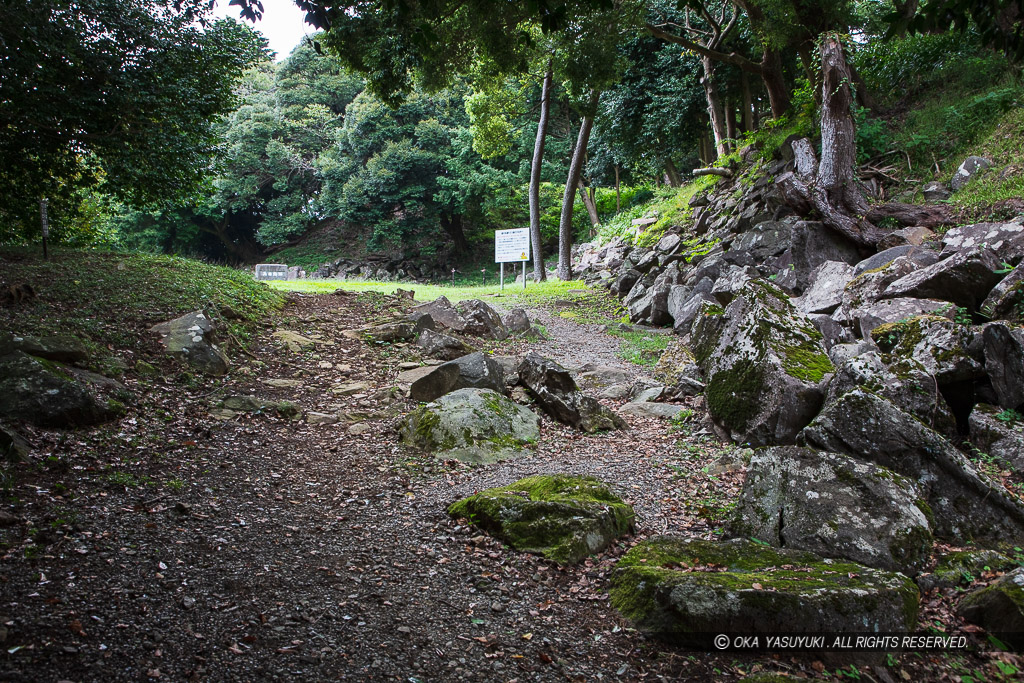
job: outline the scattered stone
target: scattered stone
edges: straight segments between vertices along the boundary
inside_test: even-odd
[[[220,407],[237,412],[256,412],[265,408],[267,404],[255,396],[251,395],[228,395],[220,402]]]
[[[897,230],[892,232],[878,242],[877,247],[880,251],[894,247],[907,245],[914,246],[920,246],[936,237],[935,233],[927,228],[920,226],[914,226]]]
[[[277,378],[270,378],[261,380],[262,383],[274,388],[298,388],[303,386],[303,382],[297,379]]]
[[[570,425],[587,433],[606,430],[629,428],[623,419],[609,409],[600,404],[597,400],[580,392],[569,371],[554,361],[531,352],[524,359],[519,369],[520,381],[544,410],[557,420]]]
[[[912,576],[920,572],[928,562],[932,546],[932,535],[927,517],[918,506],[919,497],[911,481],[885,468],[842,455],[789,446],[765,449],[754,453],[729,531],[731,535],[757,539],[778,547],[810,551],[826,557],[842,558],[880,569],[900,572]]]
[[[331,389],[331,393],[337,396],[351,396],[364,393],[370,389],[370,385],[366,382],[353,382],[334,386]]]
[[[489,389],[467,388],[447,393],[436,401],[420,407],[405,418],[399,429],[403,444],[431,452],[443,459],[451,458],[479,464],[495,462],[521,456],[527,452],[527,447],[536,443],[539,437],[539,418],[530,410]]]
[[[455,503],[449,509],[450,516],[469,519],[477,526],[518,550],[538,554],[562,564],[574,564],[582,561],[589,555],[600,552],[617,539],[633,532],[635,516],[632,508],[612,493],[607,485],[593,478],[557,474],[528,477],[505,487],[489,489]]]
[[[992,635],[1013,647],[1018,648],[1024,647],[1024,567],[1018,567],[988,586],[974,591],[963,598],[957,608],[957,613],[966,620],[981,626]]]
[[[412,340],[417,335],[417,322],[398,321],[374,326],[357,330],[360,336],[366,341],[378,343],[392,343]],[[427,316],[422,316],[423,319],[432,319]],[[423,329],[430,329],[428,326]]]
[[[282,342],[291,352],[300,352],[314,349],[316,344],[314,340],[308,337],[302,335],[295,331],[289,330],[277,330],[272,335],[273,338]]]
[[[920,268],[932,265],[938,261],[938,254],[932,250],[911,245],[902,245],[883,250],[857,263],[854,270],[855,277],[868,272],[886,269],[889,264],[901,258],[917,266],[912,272]]]
[[[874,569],[855,563],[830,560],[805,551],[775,549],[743,539],[724,542],[682,539],[662,536],[640,543],[620,559],[611,577],[611,604],[645,633],[660,639],[708,647],[709,634],[757,631],[760,635],[800,632],[821,633],[906,632],[916,628],[918,609],[918,586],[902,574]]]
[[[951,192],[946,184],[941,181],[932,181],[924,185],[923,190],[923,197],[926,202],[940,202],[946,200],[951,196]]]
[[[87,360],[89,356],[87,349],[81,340],[69,335],[38,337],[23,335],[15,335],[8,333],[0,333],[0,356],[16,351],[22,351],[31,356],[61,363],[79,363]]]
[[[587,364],[581,368],[576,378],[578,386],[583,389],[601,389],[612,385],[631,382],[631,374],[614,366],[609,366],[594,364]]]
[[[485,388],[502,393],[506,390],[502,366],[487,354],[477,352],[431,368],[421,374],[410,383],[409,398],[415,401],[428,402],[455,390],[466,388]]]
[[[874,330],[883,325],[892,324],[922,315],[938,315],[944,312],[952,312],[952,305],[948,302],[931,299],[922,299],[906,297],[901,297],[873,302],[854,309],[849,313],[849,320],[854,331],[863,339],[870,340]]]
[[[415,343],[417,347],[422,348],[425,355],[434,358],[448,361],[476,352],[475,348],[457,338],[447,334],[427,329],[421,332]]]
[[[218,376],[226,374],[230,366],[228,359],[214,343],[216,338],[214,326],[203,311],[194,311],[176,319],[153,326],[150,331],[160,335],[162,344],[169,353],[183,360],[196,369],[207,375]]]
[[[951,180],[950,185],[953,192],[957,192],[975,178],[979,172],[992,167],[992,162],[984,157],[974,156],[969,156],[958,168]]]
[[[497,312],[487,304],[479,300],[470,300],[460,303],[459,312],[465,321],[465,325],[462,331],[468,334],[484,338],[501,341],[508,337],[508,331]]]
[[[648,418],[671,419],[675,417],[684,410],[684,407],[677,404],[644,402],[642,403],[631,402],[626,404],[619,408],[619,414],[643,418]]]
[[[521,333],[530,329],[531,323],[525,310],[521,308],[514,308],[502,318],[502,322],[510,333]]]
[[[0,423],[0,462],[11,463],[21,461],[27,458],[31,450],[31,444],[12,428]]]
[[[1024,267],[1016,267],[1005,276],[991,291],[979,309],[982,314],[992,320],[1009,318],[1016,315],[1018,319],[1023,318],[1021,305],[1024,300]]]
[[[958,542],[996,540],[1024,537],[1024,505],[1004,489],[1001,483],[988,480],[946,439],[885,399],[858,387],[828,405],[801,433],[797,443],[830,452],[843,453],[890,469],[917,482],[920,494],[932,511],[932,530],[937,537]]]
[[[806,314],[817,313],[830,313],[839,307],[845,287],[853,278],[854,267],[842,261],[826,261],[817,267],[810,277],[809,287],[801,297],[792,300],[793,305],[799,310]]]
[[[347,432],[349,434],[355,436],[361,435],[371,431],[372,427],[368,424],[364,422],[360,422],[352,425],[348,427]]]
[[[424,315],[430,315],[438,326],[460,332],[465,331],[466,321],[459,313],[446,297],[442,296],[431,302],[414,307],[410,311],[409,319],[415,320]]]
[[[311,411],[306,414],[306,420],[309,425],[332,425],[339,422],[339,417],[335,414],[330,414]]]
[[[1003,276],[998,272],[1002,266],[991,250],[981,247],[963,251],[903,277],[889,285],[884,292],[885,298],[912,297],[925,299],[932,298],[953,302],[972,311],[976,311]]]
[[[406,361],[404,362],[400,362],[397,366],[399,370],[404,371],[415,369],[421,367],[420,363],[413,361]]]

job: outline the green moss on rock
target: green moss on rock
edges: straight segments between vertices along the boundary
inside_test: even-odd
[[[607,485],[594,478],[556,474],[528,477],[507,486],[487,490],[461,500],[450,506],[448,512],[452,517],[469,519],[472,523],[518,550],[539,554],[563,564],[575,563],[594,553],[601,551],[617,538],[632,532],[635,518],[632,508],[611,492]]]

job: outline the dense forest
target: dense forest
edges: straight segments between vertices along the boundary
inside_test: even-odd
[[[913,203],[913,184],[949,177],[970,146],[1002,122],[1021,108],[1022,13],[1020,3],[1006,0],[864,0],[604,1],[507,3],[299,0],[308,22],[322,30],[276,63],[258,33],[232,20],[213,21],[206,3],[157,0],[6,3],[2,11],[0,79],[0,174],[8,195],[0,211],[0,245],[39,241],[41,201],[45,200],[51,242],[188,255],[236,265],[274,259],[311,268],[335,256],[377,254],[465,263],[484,256],[494,229],[532,226],[537,257],[558,258],[560,274],[568,276],[568,248],[575,241],[621,234],[655,202],[668,201],[697,174],[725,174],[744,149],[758,148],[766,159],[794,136],[822,136],[821,114],[830,112],[854,138],[838,158],[821,160],[860,185],[838,213],[863,217],[871,202],[901,194]],[[851,101],[822,103],[823,45],[837,46]],[[1020,192],[1021,174],[1010,171],[981,200],[991,206]],[[242,4],[251,19],[263,12],[259,3]]]

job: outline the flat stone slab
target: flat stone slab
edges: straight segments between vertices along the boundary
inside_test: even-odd
[[[646,402],[628,403],[618,409],[619,414],[645,418],[651,418],[670,419],[674,417],[684,410],[683,406],[673,404]]]

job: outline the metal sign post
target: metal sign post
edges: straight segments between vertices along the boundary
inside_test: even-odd
[[[529,259],[530,249],[530,240],[529,229],[523,229],[499,230],[495,232],[495,262],[500,264],[501,280],[501,288],[503,292],[503,263],[508,262],[523,262],[523,287],[526,288],[526,263]]]

